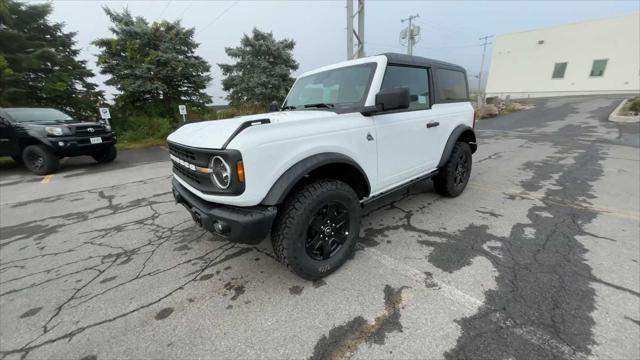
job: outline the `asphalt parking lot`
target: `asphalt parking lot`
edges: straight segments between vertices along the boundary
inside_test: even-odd
[[[337,272],[322,281],[308,282],[296,277],[273,260],[269,240],[255,247],[222,242],[195,226],[184,209],[174,204],[170,191],[170,163],[162,148],[124,152],[114,164],[96,165],[89,158],[65,161],[59,174],[42,178],[11,165],[0,165],[0,353],[2,359],[221,358],[369,358],[612,359],[640,359],[640,128],[636,125],[617,125],[606,120],[620,98],[591,97],[539,100],[535,109],[481,122],[471,181],[465,193],[454,200],[437,196],[429,183],[414,186],[409,192],[376,205],[362,221],[361,240],[354,258]]]

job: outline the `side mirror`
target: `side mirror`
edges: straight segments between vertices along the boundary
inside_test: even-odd
[[[379,112],[401,109],[405,109],[409,108],[411,99],[410,96],[409,88],[405,86],[397,87],[384,89],[377,93],[375,97],[375,107],[365,108],[362,114],[366,116],[369,116]]]

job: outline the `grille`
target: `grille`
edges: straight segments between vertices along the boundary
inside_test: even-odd
[[[194,152],[185,148],[169,143],[168,145],[170,153],[183,159],[195,160],[196,158]]]
[[[87,136],[102,135],[107,133],[102,125],[82,125],[74,127],[74,131],[76,135],[83,136]],[[89,131],[90,127],[94,131]]]
[[[177,164],[173,164],[173,171],[178,174],[186,180],[190,180],[190,181],[195,183],[200,184],[200,181],[196,175],[188,170],[183,168]]]

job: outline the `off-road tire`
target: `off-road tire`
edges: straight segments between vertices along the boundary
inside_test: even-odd
[[[282,263],[300,277],[310,280],[315,280],[325,277],[336,270],[352,257],[359,234],[361,210],[358,197],[353,189],[347,184],[337,180],[325,179],[310,182],[296,188],[286,199],[281,208],[272,230],[272,242],[276,259]],[[308,233],[313,219],[317,217],[317,213],[330,203],[342,205],[348,216],[348,222],[346,239],[331,257],[325,260],[315,260],[307,252]]]
[[[435,190],[438,194],[449,197],[456,197],[464,191],[470,177],[472,165],[472,153],[469,144],[462,142],[457,142],[454,146],[453,150],[447,162],[440,170],[433,180]],[[464,168],[464,175],[460,176],[459,172],[461,167]],[[466,163],[464,163],[464,159],[466,159]]]
[[[110,162],[116,159],[117,155],[117,150],[115,146],[116,145],[112,145],[107,148],[102,150],[99,152],[93,154],[92,157],[99,163],[103,163]]]
[[[40,144],[36,145],[30,145],[24,148],[22,155],[23,161],[28,170],[37,175],[45,175],[53,173],[59,168],[59,159],[47,146]]]

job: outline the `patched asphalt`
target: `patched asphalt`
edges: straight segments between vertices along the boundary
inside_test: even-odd
[[[232,244],[219,240],[195,226],[184,209],[174,204],[170,191],[170,165],[164,148],[123,152],[114,164],[96,165],[89,157],[65,161],[60,172],[45,181],[14,165],[0,164],[0,359],[223,358],[356,358],[635,359],[640,357],[640,125],[618,125],[605,120],[621,99],[613,96],[535,100],[536,108],[481,122],[471,181],[464,194],[454,200],[437,196],[428,182],[371,205],[362,221],[361,239],[355,257],[335,274],[314,283],[296,277],[274,261],[269,240],[257,246]]]

